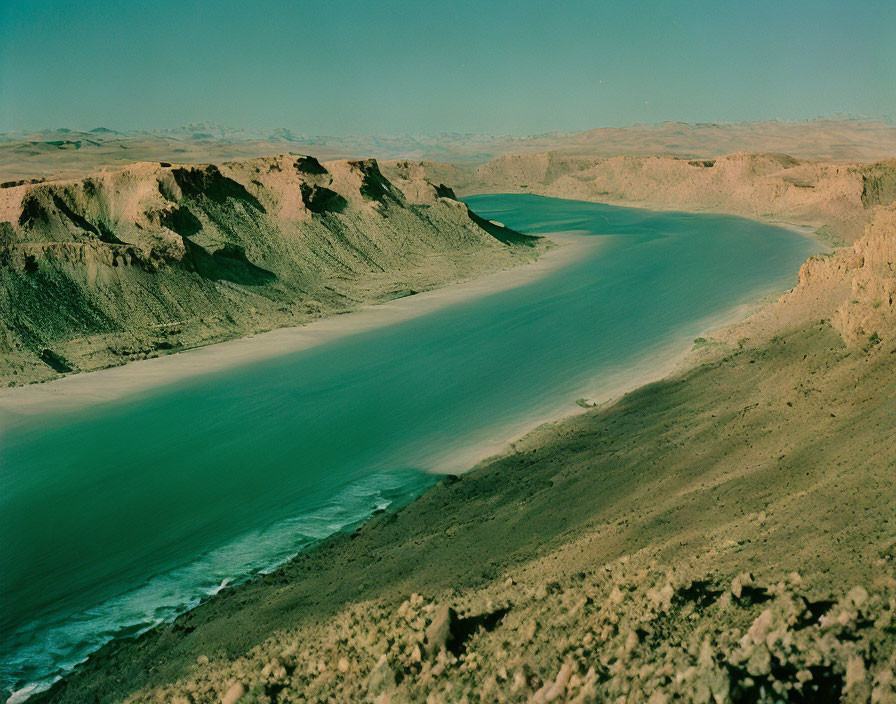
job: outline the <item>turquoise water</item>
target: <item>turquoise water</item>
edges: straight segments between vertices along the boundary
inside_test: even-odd
[[[171,617],[228,583],[277,565],[309,543],[368,516],[373,510],[409,499],[435,480],[426,470],[464,464],[471,448],[513,435],[536,419],[566,411],[579,396],[599,393],[629,370],[686,349],[709,321],[736,305],[793,285],[799,265],[819,245],[789,231],[734,217],[658,212],[520,195],[483,195],[466,200],[475,212],[525,232],[575,231],[602,241],[575,262],[528,285],[459,304],[406,322],[341,339],[313,349],[213,374],[86,410],[5,421],[0,450],[0,629],[3,685],[9,692],[53,677],[114,636],[132,634]]]

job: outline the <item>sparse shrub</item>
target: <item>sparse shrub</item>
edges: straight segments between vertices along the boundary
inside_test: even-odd
[[[867,352],[873,347],[877,345],[881,342],[881,338],[877,332],[873,332],[868,339],[868,343],[864,346],[864,351]]]

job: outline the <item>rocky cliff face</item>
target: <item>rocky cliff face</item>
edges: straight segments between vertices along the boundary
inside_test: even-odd
[[[842,250],[831,256],[812,257],[801,269],[797,288],[782,300],[781,307],[806,307],[825,298],[830,299],[831,323],[847,343],[874,346],[884,339],[896,337],[896,205],[877,209],[863,236],[850,248]]]
[[[840,248],[831,253],[810,257],[800,269],[797,286],[761,309],[742,323],[712,332],[711,338],[719,343],[754,346],[794,329],[820,324],[831,324],[849,350],[868,353],[872,356],[886,355],[896,337],[896,204],[874,207],[864,233],[852,246]]]
[[[320,162],[308,156],[279,156],[220,165],[186,166],[162,162],[145,162],[75,180],[19,184],[0,189],[0,353],[0,380],[10,385],[49,378],[60,372],[91,369],[307,320],[463,279],[484,271],[505,268],[533,256],[535,240],[495,228],[483,229],[449,189],[440,189],[416,173],[393,184],[382,175],[375,160]]]
[[[553,152],[538,154],[508,154],[471,170],[446,170],[445,165],[425,163],[424,171],[430,178],[442,180],[462,193],[483,192],[524,192],[567,198],[669,209],[723,212],[766,220],[803,224],[823,228],[833,242],[851,242],[861,235],[874,207],[896,201],[896,160],[867,164],[838,164],[799,160],[784,154],[741,153],[710,159],[685,159],[672,156],[595,158],[563,155]]]

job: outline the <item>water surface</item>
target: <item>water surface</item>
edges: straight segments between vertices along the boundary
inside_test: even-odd
[[[819,245],[790,231],[734,217],[658,212],[531,196],[486,194],[466,200],[476,213],[528,233],[573,231],[602,240],[575,263],[526,286],[466,302],[392,326],[351,336],[311,349],[209,375],[80,412],[47,414],[8,426],[0,440],[0,629],[3,685],[9,691],[55,676],[113,636],[131,634],[176,614],[226,583],[278,564],[309,543],[369,515],[371,511],[414,496],[435,480],[428,470],[466,467],[472,448],[514,435],[536,420],[566,411],[578,397],[597,394],[633,368],[685,349],[713,318],[741,303],[792,285],[801,262]]]

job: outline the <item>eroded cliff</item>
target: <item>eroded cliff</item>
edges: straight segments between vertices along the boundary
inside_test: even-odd
[[[0,189],[0,381],[11,385],[49,378],[73,370],[89,370],[268,329],[295,324],[508,267],[536,256],[536,239],[479,222],[449,189],[439,188],[418,174],[392,183],[382,175],[375,160],[321,162],[307,156],[281,156],[215,165],[186,166],[162,162],[143,162],[76,180],[19,184]]]

